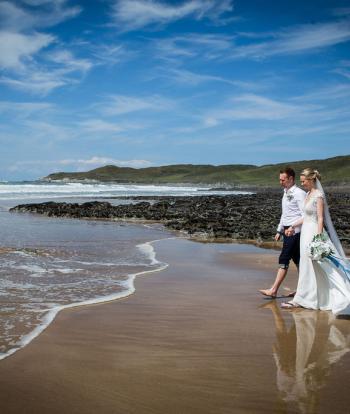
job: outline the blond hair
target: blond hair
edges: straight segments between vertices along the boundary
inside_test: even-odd
[[[302,176],[305,176],[305,179],[310,180],[316,181],[316,179],[321,180],[321,175],[318,171],[318,170],[310,168],[305,168],[301,173]]]

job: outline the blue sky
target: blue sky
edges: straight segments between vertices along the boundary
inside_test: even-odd
[[[263,164],[296,160],[325,158],[350,153],[350,2],[338,0],[327,1],[211,0],[163,1],[149,0],[8,0],[0,2],[0,179],[33,179],[55,171],[82,171],[108,164],[123,166],[142,167],[183,163],[204,164]]]

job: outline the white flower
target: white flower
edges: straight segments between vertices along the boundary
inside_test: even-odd
[[[312,241],[308,247],[308,256],[313,260],[318,261],[323,259],[329,256],[334,253],[334,252],[330,244],[329,245],[329,240],[326,234],[322,233],[324,234],[314,236]]]
[[[288,191],[286,193],[287,200],[290,202],[294,198],[293,193],[292,193]]]

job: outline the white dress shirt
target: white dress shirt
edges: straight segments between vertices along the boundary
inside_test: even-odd
[[[284,194],[282,200],[282,213],[279,225],[278,226],[277,231],[283,233],[284,231],[284,226],[290,226],[297,221],[303,217],[303,211],[306,194],[304,191],[295,185],[288,189],[284,189]],[[295,233],[300,233],[301,225],[294,228]]]

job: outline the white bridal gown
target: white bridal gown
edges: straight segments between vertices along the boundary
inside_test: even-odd
[[[350,315],[350,282],[345,272],[327,260],[318,261],[312,261],[308,256],[308,247],[314,236],[318,233],[317,214],[317,199],[321,196],[324,200],[324,195],[320,190],[316,190],[308,194],[304,207],[304,219],[301,231],[300,249],[299,279],[296,294],[292,302],[306,308],[326,310],[330,310],[336,315]],[[340,256],[333,244],[329,241],[336,256]]]

